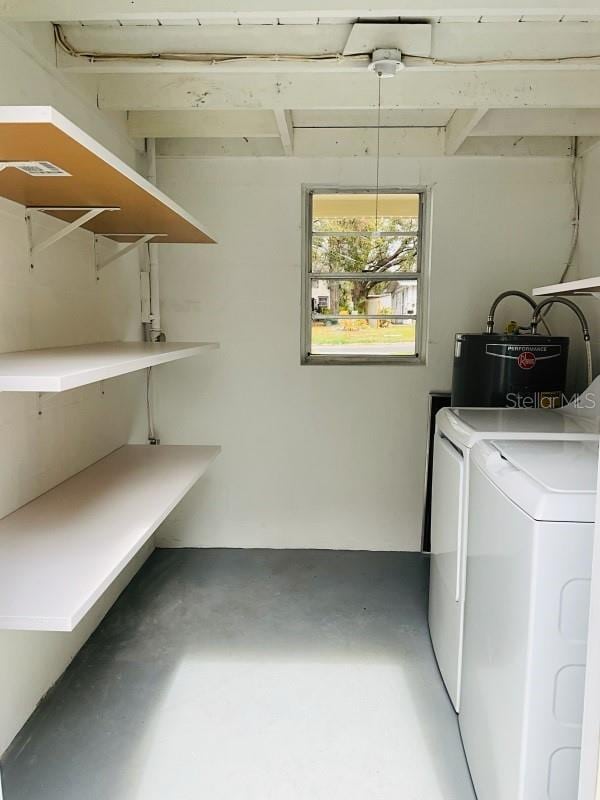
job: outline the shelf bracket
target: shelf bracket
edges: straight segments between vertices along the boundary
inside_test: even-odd
[[[105,212],[119,211],[120,207],[96,207],[85,206],[78,207],[54,206],[31,206],[26,208],[25,218],[28,238],[30,258],[30,268],[34,269],[34,261],[37,254],[54,244],[99,215]],[[35,243],[33,237],[31,211],[53,212],[83,212],[73,222],[69,223],[58,231],[40,242]]]
[[[156,238],[167,236],[167,234],[159,233],[140,234],[138,233],[133,234],[129,233],[104,233],[96,236],[96,243],[100,237],[130,237],[135,236],[139,238],[122,246],[113,254],[103,260],[96,260],[96,269],[97,273],[110,264],[124,256],[133,250],[138,248]]]

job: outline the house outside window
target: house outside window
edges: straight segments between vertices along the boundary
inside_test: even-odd
[[[421,342],[424,311],[422,273],[422,251],[425,196],[423,191],[407,190],[386,190],[379,193],[357,190],[308,189],[306,193],[305,220],[305,250],[303,280],[303,326],[302,359],[304,363],[418,363],[423,360]]]

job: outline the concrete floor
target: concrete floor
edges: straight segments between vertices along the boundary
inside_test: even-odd
[[[314,551],[158,550],[149,559],[62,678],[39,707],[3,758],[4,800],[408,800],[474,800],[455,717],[437,670],[426,626],[427,561],[417,554]]]

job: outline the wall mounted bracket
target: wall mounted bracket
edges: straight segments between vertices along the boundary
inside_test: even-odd
[[[96,255],[96,271],[98,273],[107,266],[130,252],[158,237],[166,236],[169,234],[159,233],[151,233],[145,234],[133,233],[108,233],[95,236],[95,244],[101,236],[112,238],[122,237],[127,238],[138,237],[133,241],[129,242],[120,247],[117,251],[105,259],[99,260]]]
[[[119,211],[121,207],[97,207],[83,206],[77,207],[55,206],[27,206],[25,217],[27,231],[30,259],[30,268],[33,270],[35,257],[39,253],[62,239],[73,231],[81,227],[101,213],[115,211]],[[82,212],[75,220],[40,242],[34,243],[31,214],[32,211],[55,212]]]

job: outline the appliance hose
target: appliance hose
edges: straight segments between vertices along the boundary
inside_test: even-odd
[[[564,297],[548,297],[537,305],[531,321],[531,332],[534,336],[537,332],[537,326],[543,318],[542,313],[543,309],[556,303],[564,305],[572,310],[578,318],[581,326],[586,349],[587,376],[588,386],[593,381],[593,372],[591,348],[589,328],[586,317],[578,306]]]
[[[534,312],[537,308],[536,302],[530,296],[523,292],[518,290],[509,290],[502,293],[496,297],[491,306],[488,315],[486,329],[486,334],[492,334],[494,331],[494,319],[496,309],[500,302],[506,298],[512,296],[518,297],[524,300],[533,308]],[[551,335],[550,330],[545,322],[543,318],[539,321],[541,321],[547,331],[548,335]]]
[[[592,350],[591,352],[591,342],[589,339],[585,341],[586,351],[587,373],[587,384],[588,386],[592,383],[593,379]]]

